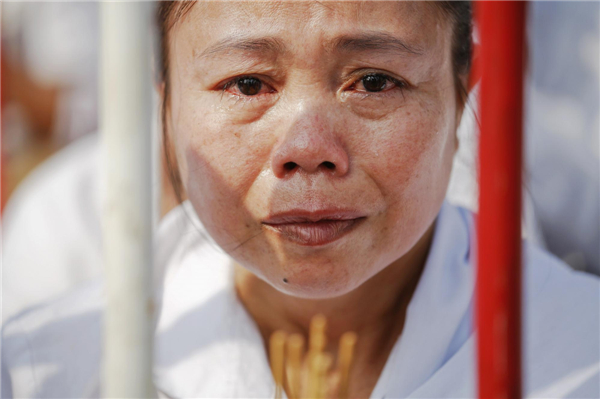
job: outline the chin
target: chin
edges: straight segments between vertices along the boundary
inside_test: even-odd
[[[299,298],[313,300],[320,300],[331,299],[342,296],[352,291],[355,287],[349,287],[346,285],[336,283],[329,286],[322,286],[316,287],[313,285],[308,285],[296,284],[292,286],[292,284],[279,283],[276,287],[278,290],[288,295]]]
[[[293,296],[306,299],[330,299],[344,295],[356,288],[359,284],[357,284],[357,278],[350,271],[348,267],[348,263],[336,262],[335,264],[330,262],[324,264],[303,262],[302,264],[286,267],[282,277],[271,278],[267,282],[283,293]]]

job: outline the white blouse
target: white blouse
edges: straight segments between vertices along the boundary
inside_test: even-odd
[[[274,387],[262,339],[255,324],[237,298],[233,287],[232,260],[209,238],[188,202],[168,214],[157,233],[156,274],[156,297],[160,305],[155,338],[155,383],[161,397],[266,398],[274,396]],[[472,244],[475,237],[472,216],[468,211],[445,203],[438,216],[434,237],[425,268],[408,308],[403,332],[394,347],[371,398],[470,398],[476,396],[475,335],[473,331],[474,273]],[[573,271],[552,256],[532,246],[525,245],[524,292],[524,389],[527,397],[579,398],[600,396],[600,282],[597,277]],[[5,325],[2,342],[2,397],[96,397],[100,395],[101,321],[104,301],[102,285],[99,281],[50,304],[33,309],[14,318]]]

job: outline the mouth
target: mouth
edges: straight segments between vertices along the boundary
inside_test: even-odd
[[[321,246],[336,241],[354,229],[354,228],[367,217],[354,211],[329,211],[325,210],[316,212],[295,211],[272,216],[263,221],[262,224],[270,230],[275,232],[284,238],[303,246]]]

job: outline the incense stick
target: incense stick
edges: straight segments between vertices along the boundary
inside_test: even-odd
[[[339,342],[338,365],[340,372],[340,382],[338,394],[339,399],[348,399],[349,375],[354,355],[354,350],[357,340],[357,335],[352,332],[347,332],[342,335]]]
[[[304,339],[302,335],[298,334],[293,334],[288,338],[287,345],[287,378],[290,396],[290,399],[300,399],[301,395],[302,361],[304,353]]]
[[[305,397],[312,399],[318,398],[319,394],[319,384],[321,364],[321,356],[326,344],[326,338],[325,331],[327,322],[325,316],[318,314],[312,318],[310,325],[309,339],[308,366],[307,381],[306,386]]]
[[[270,342],[270,357],[271,367],[276,386],[275,395],[275,399],[282,399],[282,394],[284,371],[285,350],[286,334],[282,331],[276,331],[271,335]]]
[[[317,353],[321,353],[324,349],[326,345],[326,337],[325,332],[327,323],[326,318],[322,314],[318,314],[312,318],[310,326],[310,336],[309,338],[310,352]]]
[[[309,353],[309,362],[308,381],[305,398],[310,399],[321,399],[325,397],[326,390],[326,375],[333,362],[331,355],[323,353]]]
[[[327,379],[329,371],[333,364],[333,356],[324,352],[319,355],[318,368],[317,393],[317,399],[326,398],[330,392],[330,388],[328,384],[328,379]]]
[[[294,334],[288,337],[284,331],[277,331],[270,337],[270,358],[272,371],[276,386],[275,399],[282,399],[284,386],[288,391],[290,399],[323,399],[331,396],[335,381],[339,382],[337,393],[338,399],[347,399],[349,395],[349,385],[351,366],[354,359],[354,352],[357,340],[357,335],[351,331],[342,335],[339,342],[337,380],[331,380],[330,370],[333,364],[333,356],[324,352],[327,340],[326,335],[327,319],[322,315],[315,315],[311,321],[309,331],[308,351],[304,360],[304,338],[299,334]]]

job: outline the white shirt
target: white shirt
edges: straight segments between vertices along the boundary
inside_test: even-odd
[[[102,271],[102,236],[100,222],[102,192],[100,185],[100,152],[97,134],[91,134],[80,139],[54,155],[33,171],[14,192],[4,211],[2,222],[2,321],[29,307],[63,294],[77,286],[99,276]]]
[[[155,383],[162,397],[262,397],[273,397],[274,387],[261,337],[254,323],[236,297],[233,287],[231,259],[212,242],[197,220],[188,202],[168,214],[158,231],[157,276],[157,295],[161,307],[155,335]],[[373,398],[475,397],[475,344],[472,319],[474,284],[473,254],[471,244],[474,234],[471,213],[445,203],[438,217],[433,241],[424,271],[408,308],[403,332],[393,349],[373,393]],[[524,310],[525,317],[524,352],[525,391],[527,397],[600,397],[600,344],[598,338],[600,327],[600,284],[597,277],[572,271],[555,258],[531,246],[526,246]],[[93,284],[50,305],[31,310],[8,323],[3,334],[2,397],[86,397],[99,395],[100,348],[103,295],[101,284]]]

